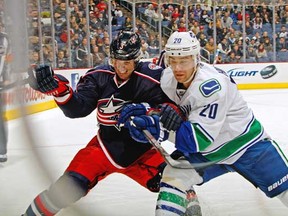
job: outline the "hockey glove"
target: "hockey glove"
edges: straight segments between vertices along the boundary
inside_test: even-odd
[[[45,65],[41,65],[32,70],[28,70],[29,76],[29,84],[31,88],[47,95],[58,97],[67,95],[71,91],[72,91],[70,87],[69,86],[69,81],[63,76],[58,74],[54,74],[54,72],[50,66]]]
[[[180,127],[181,123],[185,121],[185,117],[183,113],[179,107],[178,106],[171,103],[166,103],[161,106],[160,116],[161,116],[160,120],[163,125],[163,127],[169,131],[178,131],[176,130]]]
[[[131,122],[126,122],[124,127],[128,127],[131,137],[138,142],[145,143],[149,142],[144,134],[142,130],[146,129],[147,130],[155,137],[155,139],[161,142],[168,139],[169,133],[161,127],[159,120],[159,116],[157,115],[145,116],[147,115],[144,115],[140,116],[135,116]]]
[[[131,117],[136,116],[145,115],[148,110],[150,109],[150,105],[147,103],[141,103],[135,104],[137,103],[130,103],[132,104],[128,104],[124,105],[118,120],[118,124],[124,124],[128,121],[130,121]]]

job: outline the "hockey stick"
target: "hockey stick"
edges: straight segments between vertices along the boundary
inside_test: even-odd
[[[219,52],[219,49],[217,49],[215,55],[213,63],[213,67],[216,63],[219,55],[220,50]]]
[[[0,92],[5,91],[18,86],[28,84],[29,82],[29,78],[29,77],[22,80],[18,80],[14,82],[4,85],[5,84],[0,84]]]
[[[217,161],[213,161],[197,163],[191,163],[188,161],[184,159],[185,160],[174,160],[171,156],[161,145],[149,131],[145,129],[142,130],[145,136],[150,143],[151,144],[159,151],[164,158],[167,164],[169,164],[171,167],[179,169],[200,169],[213,165],[217,163]]]

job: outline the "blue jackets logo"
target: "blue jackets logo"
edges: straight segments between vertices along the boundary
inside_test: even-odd
[[[200,91],[204,97],[208,97],[221,90],[221,86],[219,82],[217,82],[219,81],[215,79],[211,79],[205,82],[200,85]]]

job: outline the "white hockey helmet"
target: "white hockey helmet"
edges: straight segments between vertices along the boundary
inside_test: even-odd
[[[194,56],[195,61],[196,65],[199,62],[200,58],[200,44],[194,33],[192,31],[186,32],[180,32],[176,31],[171,35],[170,36],[166,44],[165,49],[166,50],[165,57],[167,57],[166,62],[167,63],[169,62],[167,61],[170,56],[176,56],[174,57],[181,56],[190,56],[190,55]]]

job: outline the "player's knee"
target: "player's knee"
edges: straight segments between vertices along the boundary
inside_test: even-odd
[[[164,170],[162,178],[162,182],[164,182],[177,188],[183,191],[184,191],[188,190],[191,186],[200,184],[203,182],[203,178],[202,177],[196,170],[192,169],[179,169],[172,167],[168,165]]]
[[[60,208],[64,208],[73,203],[77,201],[83,197],[88,193],[89,189],[90,182],[88,179],[81,175],[77,173],[73,172],[67,172],[59,178],[54,184],[52,184],[47,192],[47,196],[51,201],[52,203],[57,204]]]
[[[277,196],[281,201],[284,205],[288,207],[288,190],[287,190],[283,192]]]

